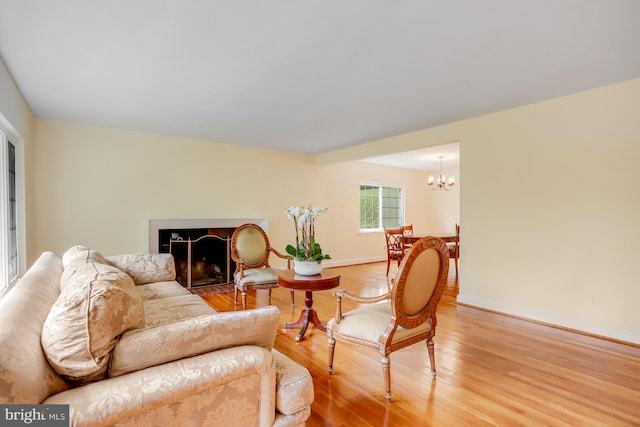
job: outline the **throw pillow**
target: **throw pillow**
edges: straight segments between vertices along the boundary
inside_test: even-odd
[[[67,268],[67,267],[72,260],[83,252],[89,251],[89,248],[83,245],[75,245],[70,248],[63,254],[61,258],[62,260],[63,268]]]
[[[81,245],[77,245],[68,250],[63,254],[62,259],[64,269],[60,281],[61,290],[65,288],[69,282],[70,279],[79,267],[87,263],[92,262],[103,264],[110,264],[101,253]]]
[[[94,262],[89,262],[79,266],[69,280],[51,309],[44,323],[41,340],[47,359],[56,372],[74,385],[79,385],[105,378],[112,351],[120,335],[126,331],[144,327],[144,311],[142,299],[136,290],[132,279],[125,273],[113,266]]]

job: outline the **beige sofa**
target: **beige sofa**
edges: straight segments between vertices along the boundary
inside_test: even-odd
[[[71,426],[279,426],[302,425],[309,416],[313,393],[312,380],[307,370],[273,349],[279,318],[278,308],[272,306],[243,311],[217,313],[200,298],[191,294],[176,282],[173,260],[169,254],[141,254],[104,257],[96,251],[77,245],[60,257],[51,252],[44,252],[16,286],[0,300],[0,404],[69,404]]]

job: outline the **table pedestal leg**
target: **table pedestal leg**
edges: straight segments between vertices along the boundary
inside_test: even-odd
[[[305,291],[305,308],[302,312],[299,319],[295,322],[291,322],[283,324],[283,328],[287,329],[292,328],[302,328],[296,337],[296,342],[299,342],[303,337],[307,329],[310,322],[317,328],[326,333],[326,327],[321,323],[313,306],[313,297],[311,291]]]

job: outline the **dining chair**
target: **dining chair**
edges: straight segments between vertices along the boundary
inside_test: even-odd
[[[412,224],[408,224],[403,226],[403,238],[406,237],[412,237],[413,235],[413,228]],[[403,246],[405,250],[409,249],[411,247],[412,243],[403,241]]]
[[[333,373],[333,363],[336,340],[377,350],[382,357],[381,361],[387,400],[391,401],[390,353],[426,339],[432,377],[436,375],[434,341],[437,323],[436,309],[446,286],[449,266],[449,252],[446,244],[442,239],[434,237],[424,237],[416,242],[403,260],[388,293],[377,297],[367,297],[354,295],[343,289],[332,292],[337,298],[336,316],[327,323],[328,345],[328,373]],[[342,314],[342,301],[345,297],[360,304],[357,308]]]
[[[396,260],[399,266],[401,261],[403,258],[406,251],[403,245],[402,237],[404,232],[402,227],[397,228],[384,228],[385,238],[386,242],[387,258],[387,269],[386,273],[388,277],[390,267],[390,263],[392,260]]]
[[[278,274],[280,270],[269,266],[269,254],[273,253],[280,258],[287,260],[287,269],[291,268],[292,256],[283,254],[272,248],[269,243],[268,237],[262,228],[255,224],[243,224],[234,231],[231,240],[231,256],[236,265],[236,269],[234,273],[234,304],[237,304],[238,291],[241,291],[242,309],[246,309],[246,296],[248,290],[263,289],[269,289],[269,300],[271,296],[271,289],[278,287]],[[291,290],[291,302],[294,306],[294,292]]]
[[[460,245],[460,226],[457,222],[455,225],[455,241],[447,243],[449,251],[450,257],[454,259],[456,275],[456,281],[458,278],[458,265]]]

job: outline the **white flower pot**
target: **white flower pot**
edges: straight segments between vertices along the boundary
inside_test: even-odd
[[[316,275],[320,274],[322,269],[322,265],[316,261],[302,261],[294,260],[294,271],[299,275]]]

